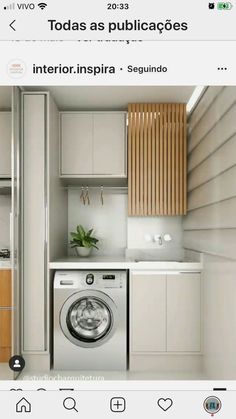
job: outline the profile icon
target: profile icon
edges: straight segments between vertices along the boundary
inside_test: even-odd
[[[10,369],[16,372],[19,372],[23,370],[25,366],[25,361],[23,357],[18,355],[14,355],[16,356],[11,357],[9,361],[9,365]]]
[[[216,396],[212,396],[205,399],[205,400],[203,405],[206,412],[210,414],[213,416],[221,410],[222,404],[219,398],[215,397]]]

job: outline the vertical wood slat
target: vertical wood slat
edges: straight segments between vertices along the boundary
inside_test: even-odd
[[[171,144],[171,111],[172,109],[171,104],[168,104],[167,113],[167,135],[168,139],[167,144],[167,214],[171,216],[171,185],[172,181],[171,170],[172,149]]]
[[[132,199],[132,183],[133,179],[132,166],[132,137],[133,121],[132,106],[130,103],[128,106],[128,214],[131,215],[133,214]]]
[[[175,158],[176,166],[176,177],[175,188],[176,192],[175,197],[175,202],[176,214],[178,214],[180,213],[179,208],[179,177],[180,179],[179,173],[180,169],[179,160],[179,153],[180,149],[179,138],[180,129],[179,128],[179,107],[180,106],[176,105],[176,160]]]
[[[147,104],[144,104],[144,198],[143,196],[144,202],[144,215],[147,215],[147,211],[148,205],[147,207],[148,191],[148,187],[147,168],[147,158],[148,154],[147,145],[147,135],[148,117],[148,113]]]
[[[144,215],[144,194],[143,196],[144,188],[144,162],[143,158],[144,154],[144,106],[142,103],[140,106],[140,157],[139,155],[140,161],[140,211],[139,215]]]
[[[160,140],[160,215],[163,215],[164,213],[164,148],[163,146],[164,138],[163,120],[164,114],[164,106],[162,105],[160,105],[160,119],[159,117],[160,123],[160,134],[159,132]]]
[[[156,176],[157,172],[156,163],[156,113],[155,104],[152,104],[152,119],[151,140],[151,153],[152,163],[151,178],[152,182],[151,197],[151,215],[155,215],[156,213]]]
[[[130,105],[132,106],[131,110],[132,114],[132,121],[133,123],[131,131],[132,141],[131,157],[132,159],[132,184],[131,188],[132,194],[132,211],[135,215],[136,213],[135,199],[136,193],[136,169],[135,171],[136,164],[135,166],[136,161],[135,156],[136,156],[135,137],[135,126],[136,122],[135,105]]]
[[[174,215],[176,214],[175,199],[176,194],[175,183],[175,165],[176,153],[175,142],[176,122],[175,120],[176,116],[176,107],[173,103],[172,105],[172,109],[171,113],[172,117],[171,121],[172,127],[171,143],[172,153],[171,172],[172,177],[171,180],[171,200],[172,198],[171,207],[171,214]]]
[[[129,104],[128,109],[128,118],[129,122],[128,135],[128,150],[129,154],[128,159],[128,184],[129,194],[128,203],[129,215],[177,215],[186,214],[187,206],[186,196],[187,192],[186,182],[187,178],[187,153],[186,135],[187,131],[186,126],[186,106],[183,104]]]
[[[182,125],[183,119],[183,107],[184,106],[180,105],[180,148],[179,152],[180,164],[180,172],[179,170],[180,178],[180,182],[179,201],[179,206],[180,204],[179,211],[182,215],[183,213],[183,123]]]
[[[153,207],[153,215],[158,214],[160,214],[160,130],[159,126],[160,122],[159,114],[160,114],[159,110],[159,106],[158,104],[154,105],[154,106],[156,117],[156,124],[154,129],[153,130],[154,139],[155,143],[155,168],[156,172],[154,174],[153,172],[153,177],[155,180],[155,207]]]
[[[152,119],[153,115],[152,114],[152,105],[148,103],[148,124],[147,143],[148,150],[147,167],[147,175],[148,183],[147,181],[148,193],[148,215],[151,215],[151,210],[152,198],[151,193],[152,195],[152,141],[151,143]]]
[[[184,201],[183,206],[183,214],[186,215],[187,213],[187,121],[186,106],[184,106],[183,113],[184,114],[183,117],[183,197]]]
[[[140,131],[139,133],[140,127],[140,108],[139,104],[136,104],[135,107],[135,142],[136,146],[135,161],[135,189],[136,187],[135,194],[135,203],[136,213],[140,213],[140,205],[139,207],[140,199],[140,159],[139,161],[140,153]]]

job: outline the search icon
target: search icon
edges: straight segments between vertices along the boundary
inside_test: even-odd
[[[71,397],[68,397],[64,399],[63,404],[64,408],[67,410],[75,410],[77,413],[78,411],[76,407],[76,403],[75,399]]]

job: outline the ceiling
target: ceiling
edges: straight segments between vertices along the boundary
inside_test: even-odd
[[[183,103],[187,103],[191,96],[195,87],[196,86],[114,86],[51,86],[41,87],[28,87],[27,90],[36,90],[41,91],[45,90],[50,91],[56,102],[59,109],[62,110],[126,110],[128,103],[173,103],[178,102]]]
[[[0,110],[10,110],[11,108],[11,98],[12,88],[9,86],[0,86]]]

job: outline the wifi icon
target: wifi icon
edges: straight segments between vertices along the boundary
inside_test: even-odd
[[[47,6],[47,4],[42,2],[38,4],[38,7],[42,10],[44,10]]]

